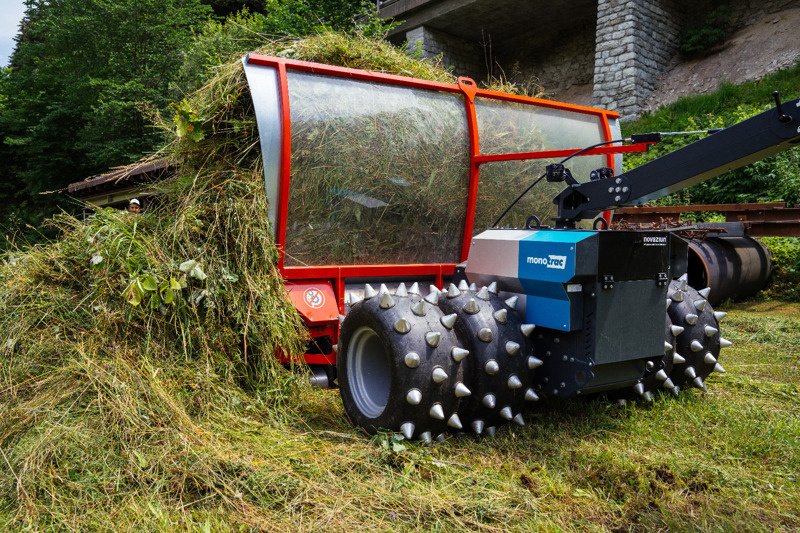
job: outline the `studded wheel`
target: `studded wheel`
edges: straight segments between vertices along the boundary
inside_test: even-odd
[[[706,391],[705,380],[713,371],[724,373],[724,369],[718,362],[721,348],[731,346],[731,342],[721,337],[719,330],[719,321],[727,315],[723,312],[715,312],[707,300],[710,290],[709,288],[698,291],[689,286],[685,276],[671,283],[669,291],[668,310],[669,316],[675,326],[683,328],[676,337],[674,363],[670,377],[677,386],[694,386]]]
[[[460,402],[466,391],[464,371],[461,364],[463,350],[452,328],[455,317],[447,318],[436,304],[438,293],[435,289],[423,299],[416,284],[409,290],[402,283],[393,296],[384,285],[377,291],[368,284],[365,288],[365,300],[351,304],[351,310],[342,322],[337,365],[341,395],[346,414],[353,423],[371,433],[383,429],[399,431],[408,439],[417,438],[427,442],[440,437],[447,428],[461,429],[462,425],[458,414]]]
[[[529,384],[529,365],[537,366],[541,362],[533,356],[533,351],[528,338],[534,326],[522,324],[515,309],[516,299],[512,298],[505,301],[497,295],[495,283],[477,290],[470,289],[463,280],[457,288],[453,283],[440,296],[439,305],[446,315],[458,318],[454,326],[458,336],[469,354],[470,379],[467,383],[470,393],[463,403],[459,412],[463,421],[475,433],[493,435],[498,426],[510,421],[524,426],[524,420],[521,413],[526,401],[535,401],[539,398]]]

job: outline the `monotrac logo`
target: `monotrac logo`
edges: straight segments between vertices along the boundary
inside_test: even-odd
[[[562,270],[566,269],[567,256],[555,255],[549,255],[546,257],[527,257],[527,264],[546,266],[549,269],[558,269]]]

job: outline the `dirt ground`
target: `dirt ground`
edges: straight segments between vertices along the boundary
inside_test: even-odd
[[[769,73],[794,65],[800,58],[800,7],[772,14],[764,17],[756,23],[745,28],[736,33],[713,54],[703,58],[686,62],[675,61],[673,67],[661,76],[654,92],[648,100],[647,109],[651,110],[671,103],[683,96],[711,92],[717,89],[721,82],[740,83],[760,78]]]

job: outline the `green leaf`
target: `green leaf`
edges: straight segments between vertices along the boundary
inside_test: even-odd
[[[151,275],[147,275],[141,278],[141,284],[144,290],[149,291],[156,291],[158,288],[158,283],[155,277]]]
[[[129,304],[133,306],[137,306],[141,304],[143,293],[139,285],[138,281],[134,280],[128,287],[124,292],[124,295]]]
[[[177,291],[181,290],[182,286],[179,281],[174,278],[175,277],[170,277],[169,282],[169,286],[173,291]]]

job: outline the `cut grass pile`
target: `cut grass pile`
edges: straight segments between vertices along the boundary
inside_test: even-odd
[[[0,265],[0,529],[73,530],[177,530],[519,529],[694,528],[790,529],[800,527],[798,395],[799,306],[733,311],[725,334],[739,343],[722,360],[730,373],[709,379],[710,395],[688,392],[679,399],[659,398],[653,405],[619,408],[597,400],[540,406],[524,429],[503,430],[495,440],[454,439],[429,449],[384,435],[369,440],[346,422],[336,391],[316,391],[274,362],[275,348],[298,354],[306,340],[298,316],[287,301],[276,269],[254,121],[240,65],[233,62],[177,109],[179,137],[164,150],[179,172],[162,186],[160,204],[139,216],[100,210],[84,222],[64,215],[53,220],[62,237],[51,243],[7,254]],[[450,74],[374,41],[326,35],[298,42],[273,43],[265,52],[443,80]]]

